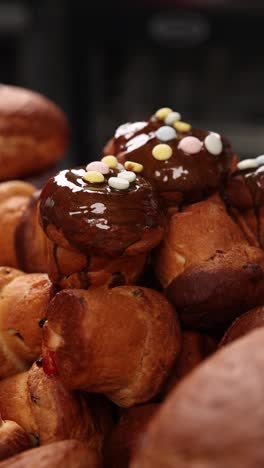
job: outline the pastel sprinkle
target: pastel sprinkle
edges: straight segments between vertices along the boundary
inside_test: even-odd
[[[117,164],[117,169],[122,170],[124,170],[124,165],[120,163]]]
[[[259,167],[260,164],[258,164],[257,159],[246,159],[241,161],[237,164],[237,168],[240,170],[243,170],[256,168]]]
[[[166,125],[172,125],[177,121],[181,120],[181,114],[177,112],[171,112],[165,117],[164,121]]]
[[[177,135],[175,129],[169,126],[161,126],[156,132],[156,137],[161,141],[166,142],[171,140],[176,139]]]
[[[187,136],[181,140],[178,146],[178,150],[179,149],[186,153],[191,154],[195,154],[200,152],[202,148],[203,144],[198,138],[191,136]]]
[[[95,171],[100,172],[100,173],[105,175],[109,173],[109,169],[110,169],[108,165],[100,161],[93,161],[86,166],[86,170],[89,171]]]
[[[190,131],[192,127],[191,126],[189,123],[184,122],[180,121],[176,121],[173,125],[176,130],[182,133],[186,133]]]
[[[105,164],[109,167],[114,169],[115,168],[117,167],[118,163],[118,161],[116,157],[112,155],[108,155],[104,157],[103,157],[101,161],[101,162]]]
[[[173,153],[172,149],[169,145],[165,144],[158,144],[153,148],[152,153],[153,157],[157,160],[163,161],[167,160],[171,157]]]
[[[124,165],[126,170],[136,172],[134,173],[139,173],[143,171],[143,165],[139,163],[131,161],[126,161]]]
[[[119,190],[124,190],[128,189],[130,184],[129,181],[123,178],[115,177],[111,177],[110,179],[109,177],[108,183],[110,187]]]
[[[86,182],[95,183],[100,183],[104,182],[104,177],[102,173],[97,171],[89,171],[84,174],[83,178]]]
[[[218,136],[213,133],[211,133],[205,138],[204,143],[205,147],[209,153],[213,154],[214,155],[219,155],[222,151],[223,149],[223,145],[221,140]]]
[[[130,183],[135,181],[136,179],[136,174],[134,172],[130,171],[121,171],[123,172],[118,173],[117,177],[124,179],[126,179],[129,183],[130,181]]]
[[[155,114],[155,117],[159,120],[164,120],[167,116],[169,114],[172,112],[172,109],[167,107],[163,107],[163,108],[158,109]]]

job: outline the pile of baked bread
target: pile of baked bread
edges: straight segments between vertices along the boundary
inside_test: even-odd
[[[264,156],[240,161],[227,140],[217,133],[193,128],[176,110],[165,107],[157,110],[149,119],[121,125],[99,156],[88,155],[83,167],[62,170],[49,179],[40,190],[24,180],[33,174],[43,174],[66,152],[69,140],[69,125],[62,111],[47,99],[28,90],[2,85],[0,91],[0,412],[0,467],[99,468],[258,468],[264,466],[264,351]]]

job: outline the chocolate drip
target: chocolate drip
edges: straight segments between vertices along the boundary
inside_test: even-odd
[[[159,227],[163,222],[158,208],[158,204],[151,185],[142,178],[138,176],[127,190],[115,190],[108,185],[108,177],[116,176],[118,171],[111,170],[103,183],[97,184],[88,183],[83,180],[84,169],[63,170],[55,177],[50,180],[43,190],[40,199],[40,217],[43,228],[49,237],[57,243],[50,233],[50,227],[55,227],[57,236],[63,236],[69,243],[73,247],[85,254],[115,256],[121,255],[127,247],[140,240],[145,232]]]

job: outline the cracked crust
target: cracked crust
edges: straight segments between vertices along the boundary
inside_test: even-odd
[[[168,375],[179,352],[180,346],[180,331],[176,315],[172,307],[160,293],[152,290],[135,286],[121,286],[110,290],[103,288],[86,291],[76,290],[66,290],[59,292],[50,304],[48,312],[48,320],[45,324],[43,331],[44,349],[44,368],[48,366],[49,353],[54,351],[58,373],[67,388],[80,389],[104,394],[118,405],[126,407],[148,400],[157,394]],[[59,339],[54,342],[54,332]]]

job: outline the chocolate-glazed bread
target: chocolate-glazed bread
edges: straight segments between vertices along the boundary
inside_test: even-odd
[[[236,159],[229,143],[226,139],[215,133],[193,128],[187,123],[181,121],[179,114],[165,108],[160,110],[148,120],[121,125],[116,131],[114,138],[110,140],[104,149],[104,154],[115,154],[121,163],[125,163],[129,166],[129,161],[143,164],[142,175],[150,181],[167,205],[174,205],[180,203],[199,201],[220,188],[229,173]]]
[[[242,160],[238,165],[236,170],[229,179],[225,193],[225,199],[233,216],[241,227],[250,242],[264,248],[264,156],[261,156],[254,159]]]
[[[40,220],[43,228],[49,240],[49,254],[48,267],[50,278],[63,287],[82,287],[86,288],[90,285],[121,283],[134,283],[144,269],[148,252],[161,241],[163,234],[163,219],[159,209],[155,194],[150,184],[134,172],[111,168],[99,162],[99,168],[106,166],[104,175],[97,171],[86,171],[82,169],[64,170],[50,180],[43,190],[40,199]],[[122,177],[128,177],[130,181]]]

